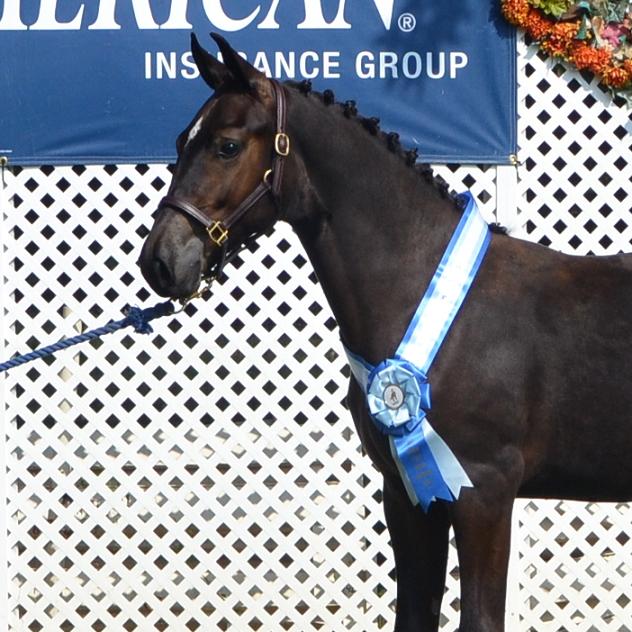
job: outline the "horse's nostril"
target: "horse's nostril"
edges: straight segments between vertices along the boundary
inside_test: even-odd
[[[162,296],[178,297],[183,296],[189,296],[199,286],[202,252],[203,246],[202,242],[187,243],[182,253],[174,254],[174,247],[169,240],[153,241],[146,242],[141,253],[140,262],[142,274],[153,291]]]
[[[153,262],[154,275],[159,285],[163,287],[169,287],[172,285],[174,278],[173,274],[170,268],[160,257],[156,257]]]

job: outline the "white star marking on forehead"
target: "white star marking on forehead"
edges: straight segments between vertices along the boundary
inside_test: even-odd
[[[202,114],[195,123],[192,127],[189,133],[185,146],[187,145],[197,136],[201,129],[205,118],[205,114]]]

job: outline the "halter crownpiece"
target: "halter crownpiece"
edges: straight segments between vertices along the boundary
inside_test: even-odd
[[[221,220],[212,218],[205,211],[186,200],[170,195],[165,196],[160,203],[158,209],[167,206],[186,213],[204,226],[211,241],[219,247],[224,247],[228,239],[230,228],[239,220],[266,194],[270,194],[277,205],[280,194],[284,164],[285,160],[290,154],[290,139],[286,131],[287,106],[284,90],[276,81],[271,80],[275,96],[276,106],[276,130],[274,140],[274,151],[271,168],[266,171],[259,185],[241,203],[229,216]]]

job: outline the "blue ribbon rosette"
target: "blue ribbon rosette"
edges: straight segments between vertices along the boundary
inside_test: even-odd
[[[368,378],[367,401],[371,414],[379,429],[386,434],[391,434],[395,436],[402,436],[413,429],[425,416],[425,411],[430,408],[430,387],[426,376],[418,369],[409,363],[401,360],[387,359],[372,370]]]
[[[411,500],[415,504],[420,503],[425,511],[435,499],[451,501],[459,497],[462,487],[472,487],[472,482],[452,451],[426,419],[431,406],[427,374],[439,349],[466,297],[479,269],[491,240],[489,227],[478,211],[474,198],[468,191],[463,196],[465,208],[440,262],[394,355],[375,367],[345,347],[353,375],[365,393],[371,417],[381,432],[388,435],[393,458]]]
[[[409,495],[415,504],[419,503],[426,512],[431,503],[437,499],[452,501],[454,496],[448,487],[436,458],[426,438],[429,434],[436,436],[426,417],[426,412],[431,408],[430,395],[430,387],[426,375],[408,362],[396,359],[387,359],[371,371],[368,378],[367,401],[372,418],[380,431],[389,436],[392,454]]]

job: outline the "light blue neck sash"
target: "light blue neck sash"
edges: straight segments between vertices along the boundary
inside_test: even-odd
[[[474,280],[489,245],[491,237],[489,227],[480,214],[472,195],[468,192],[462,195],[467,199],[466,208],[431,281],[393,358],[387,359],[375,367],[345,348],[353,375],[366,394],[368,406],[373,420],[381,432],[388,435],[392,454],[411,501],[427,511],[433,501],[439,499],[450,501],[458,498],[461,488],[473,486],[467,474],[449,447],[431,426],[426,416],[431,407],[429,382],[427,376],[432,363]]]

